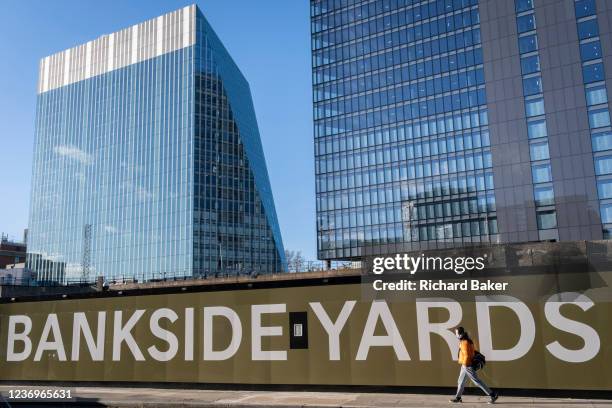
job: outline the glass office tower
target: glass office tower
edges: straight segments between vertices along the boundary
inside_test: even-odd
[[[610,57],[612,4],[606,1],[482,0],[311,0],[311,15],[318,254],[320,259],[355,259],[364,255],[492,243],[609,238],[612,225],[611,151],[612,142],[606,86],[610,74],[603,68]]]
[[[189,6],[45,58],[40,63],[27,262],[42,280],[65,281],[73,279],[132,277],[140,280],[221,273],[267,273],[285,270],[284,251],[248,83],[198,8]]]

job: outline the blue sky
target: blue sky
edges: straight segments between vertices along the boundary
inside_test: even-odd
[[[314,162],[313,158],[310,59],[309,14],[308,1],[268,0],[204,0],[197,3],[250,83],[285,247],[294,250],[301,250],[307,259],[316,259],[314,185]],[[2,170],[0,174],[0,231],[19,239],[28,221],[29,202],[38,62],[40,58],[192,3],[194,1],[156,0],[118,0],[104,1],[60,0],[53,1],[25,0],[0,0],[0,143],[0,158]]]

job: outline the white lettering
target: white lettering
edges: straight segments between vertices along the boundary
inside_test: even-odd
[[[66,355],[60,331],[57,314],[49,314],[45,323],[37,349],[34,357],[34,361],[40,361],[44,351],[57,351],[58,361],[66,361]],[[49,341],[49,336],[52,331],[53,337],[53,341]]]
[[[7,361],[23,361],[29,357],[32,349],[32,343],[29,337],[32,327],[32,321],[27,315],[12,315],[9,317],[8,330],[7,359]],[[19,341],[24,343],[24,350],[20,352],[15,352],[15,342]],[[21,323],[24,327],[24,330],[18,334],[16,331],[16,325]]]
[[[194,308],[185,308],[185,361],[193,361],[194,357]]]
[[[227,307],[205,307],[204,310],[204,360],[217,361],[226,360],[232,357],[238,351],[242,337],[242,327],[240,319],[237,313],[233,310]],[[231,328],[231,340],[229,345],[223,350],[217,351],[213,350],[213,316],[225,317],[230,322]]]
[[[480,345],[480,349],[489,361],[510,361],[518,359],[524,356],[531,348],[535,339],[535,324],[534,319],[529,309],[525,304],[514,297],[506,295],[497,295],[493,296],[476,296],[476,307]],[[519,319],[520,327],[520,336],[518,341],[512,348],[501,350],[497,350],[493,349],[490,315],[490,307],[506,307],[513,311]]]
[[[80,353],[80,343],[81,333],[82,333],[93,361],[103,361],[104,355],[104,343],[105,330],[106,312],[100,311],[98,312],[97,333],[97,337],[95,342],[85,313],[81,312],[75,312],[73,318],[73,329],[72,346],[71,361],[79,361]]]
[[[163,318],[170,320],[172,324],[178,319],[178,315],[173,310],[166,308],[161,308],[153,312],[150,319],[150,329],[152,334],[156,337],[165,341],[168,345],[168,350],[164,352],[159,350],[156,346],[150,346],[147,350],[154,359],[158,361],[168,361],[175,357],[178,350],[178,340],[175,334],[170,331],[163,328],[159,325],[159,320]]]
[[[252,305],[251,311],[252,325],[252,360],[287,360],[287,353],[285,350],[281,351],[262,351],[261,337],[265,336],[282,336],[282,326],[261,327],[261,314],[278,313],[285,313],[286,309],[286,304],[266,304],[264,305]]]
[[[420,359],[426,361],[431,361],[432,359],[430,336],[431,332],[437,334],[445,340],[449,347],[452,358],[457,359],[455,351],[457,344],[457,338],[452,330],[460,324],[462,317],[462,310],[460,304],[452,299],[442,298],[433,298],[431,299],[417,299],[416,304],[416,309],[418,333],[418,339]],[[434,308],[442,308],[448,310],[449,317],[445,322],[437,323],[430,323],[429,318],[429,309]]]
[[[123,327],[122,326],[122,311],[115,311],[114,318],[113,354],[113,361],[120,361],[121,355],[121,343],[125,342],[137,361],[144,361],[145,359],[142,353],[138,347],[131,333],[132,329],[145,312],[145,310],[136,310]]]
[[[411,360],[402,339],[401,335],[393,318],[386,301],[377,300],[372,303],[356,358],[356,360],[366,360],[369,352],[370,347],[377,346],[392,346],[399,360]],[[374,335],[376,324],[380,317],[387,334],[382,336]]]
[[[565,292],[551,296],[545,304],[545,316],[552,326],[560,330],[573,334],[582,338],[584,345],[581,349],[573,350],[566,348],[556,341],[545,346],[550,353],[561,360],[574,363],[579,363],[588,361],[592,359],[598,354],[601,345],[598,333],[591,327],[583,323],[572,320],[565,317],[559,312],[562,305],[567,304],[576,305],[584,311],[588,310],[595,305],[592,300],[585,295],[573,292]]]
[[[357,301],[352,300],[345,302],[335,322],[332,322],[329,316],[319,302],[313,302],[309,303],[310,306],[328,335],[329,341],[329,360],[333,361],[340,360],[340,334],[348,319]]]

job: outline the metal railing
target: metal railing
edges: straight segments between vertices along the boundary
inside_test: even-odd
[[[227,271],[213,272],[206,271],[190,275],[185,275],[183,271],[179,274],[173,273],[160,273],[148,274],[136,273],[130,276],[115,276],[105,277],[102,282],[105,286],[135,283],[185,281],[203,279],[216,279],[238,277],[249,277],[254,278],[268,274],[254,271],[236,270],[225,270]],[[85,277],[67,278],[59,281],[55,280],[39,280],[30,277],[26,278],[16,277],[0,277],[0,286],[34,286],[45,287],[68,286],[93,286],[98,284],[98,277]],[[330,266],[324,261],[305,261],[291,266],[286,273],[300,273],[342,269],[355,268],[354,264],[350,262],[332,262]]]
[[[294,273],[309,272],[330,270],[343,269],[349,269],[353,268],[353,263],[345,261],[332,261],[330,266],[328,268],[327,261],[306,261],[302,262],[294,262],[289,265],[289,272]]]

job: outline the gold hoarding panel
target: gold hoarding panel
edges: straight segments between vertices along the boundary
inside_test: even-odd
[[[133,296],[118,296],[86,299],[2,304],[0,308],[0,378],[6,380],[181,382],[202,383],[371,385],[408,386],[455,386],[458,372],[456,343],[448,329],[459,324],[467,329],[489,360],[481,376],[493,387],[556,389],[612,390],[612,354],[610,328],[611,304],[608,286],[551,298],[550,293],[561,293],[540,277],[522,277],[513,282],[512,298],[486,298],[454,300],[452,294],[443,293],[436,299],[404,298],[399,294],[383,299],[368,299],[361,284],[345,284]],[[308,312],[308,349],[290,349],[289,312]],[[539,285],[546,286],[542,298],[521,302],[521,286],[526,290]],[[338,342],[329,332],[331,323],[337,324]],[[103,315],[105,329],[98,334],[98,318]],[[343,309],[347,315],[345,325],[338,319]],[[73,348],[75,333],[79,343],[78,354]],[[601,274],[592,274],[594,280],[601,280]],[[209,316],[205,327],[205,307]],[[125,327],[132,320],[133,328]],[[417,316],[417,302],[421,311]]]

